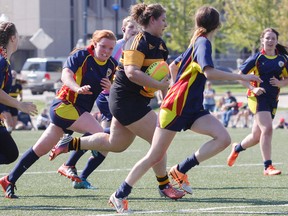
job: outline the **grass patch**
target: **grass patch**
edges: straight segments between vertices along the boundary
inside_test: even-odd
[[[249,149],[241,153],[234,167],[227,167],[226,159],[230,152],[230,147],[214,157],[204,162],[187,173],[194,191],[194,195],[186,195],[183,199],[176,201],[160,198],[157,189],[157,184],[154,174],[151,170],[136,184],[129,198],[129,206],[137,214],[146,215],[178,215],[182,214],[193,215],[227,215],[288,215],[287,186],[287,156],[288,146],[286,142],[287,136],[287,130],[275,130],[273,137],[273,161],[276,167],[282,170],[282,175],[270,177],[263,176],[263,168],[261,154],[258,146]],[[1,215],[27,215],[31,216],[54,215],[75,215],[79,216],[90,215],[117,215],[114,210],[107,205],[108,198],[122,182],[132,167],[148,150],[149,146],[141,138],[136,138],[133,144],[123,153],[109,153],[107,158],[102,165],[89,176],[89,180],[98,190],[76,190],[72,188],[72,184],[67,178],[61,177],[56,173],[61,164],[67,160],[69,154],[65,154],[50,162],[47,155],[42,157],[18,180],[16,193],[21,198],[14,200],[0,198],[0,207]],[[168,152],[168,168],[178,163],[194,152],[203,143],[207,141],[209,137],[187,131],[177,134]],[[16,131],[12,134],[18,145],[21,155],[36,142],[42,131]],[[250,133],[250,129],[228,129],[233,141],[241,141],[246,135]],[[77,164],[78,172],[82,170],[91,154],[87,152]],[[1,166],[1,177],[7,174],[16,163]]]

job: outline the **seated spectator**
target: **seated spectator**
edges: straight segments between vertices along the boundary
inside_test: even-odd
[[[224,126],[224,127],[228,127],[229,122],[232,115],[236,115],[238,112],[238,107],[236,98],[231,94],[231,91],[227,91],[225,97],[224,96],[224,101],[225,101],[222,107],[222,110],[224,110],[222,118],[222,122]]]
[[[32,130],[32,129],[36,130],[35,126],[34,126],[32,121],[30,115],[20,111],[18,113],[18,120],[17,124],[15,128],[17,130]]]
[[[38,116],[36,121],[36,125],[38,130],[45,130],[48,126],[50,123],[50,118],[48,114],[48,111],[45,107],[40,114]]]
[[[224,103],[224,97],[219,98],[216,102],[216,103],[213,113],[212,111],[212,115],[216,117],[219,121],[222,119],[223,112],[222,107]]]
[[[282,117],[283,118],[280,118],[278,123],[277,124],[274,128],[275,129],[288,129],[288,123],[284,121],[286,120]]]
[[[210,112],[211,114],[215,109],[215,98],[214,100],[215,95],[215,91],[212,87],[212,83],[209,81],[206,82],[206,87],[203,93],[204,98],[203,103],[204,109]]]
[[[248,126],[249,116],[252,115],[252,114],[248,107],[248,104],[244,104],[243,106],[243,103],[239,102],[238,105],[239,112],[236,114],[234,122],[232,128],[236,128],[242,116],[244,119],[243,129],[244,128],[248,128]]]

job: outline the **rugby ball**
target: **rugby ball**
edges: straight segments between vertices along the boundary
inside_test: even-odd
[[[152,77],[152,78],[157,80],[160,81],[164,78],[169,74],[169,68],[168,64],[164,61],[157,61],[159,62],[155,62],[150,65],[145,72],[147,74]],[[144,89],[149,92],[154,92],[158,90],[153,88],[152,88],[144,86]]]

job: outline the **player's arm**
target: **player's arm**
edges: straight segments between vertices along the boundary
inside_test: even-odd
[[[1,88],[0,90],[0,103],[4,104],[8,106],[13,107],[21,111],[29,114],[33,116],[37,114],[37,108],[35,104],[28,102],[23,102],[19,101],[16,99],[10,96],[4,91]]]
[[[168,79],[164,79],[160,81],[158,81],[155,79],[154,79],[145,73],[142,72],[138,66],[132,65],[126,65],[128,66],[124,66],[124,69],[125,73],[129,80],[141,86],[148,86],[152,88],[158,89],[160,90],[167,89],[169,85],[169,83]]]
[[[274,77],[269,80],[271,81],[269,81],[272,86],[279,87],[279,88],[284,87],[288,85],[288,77],[285,78],[281,80],[279,80],[273,76]]]
[[[171,82],[172,84],[175,83],[177,74],[179,69],[178,63],[177,65],[175,61],[175,59],[171,64],[170,62],[169,69],[171,77]]]
[[[62,80],[63,84],[70,88],[73,91],[78,93],[79,94],[91,94],[93,93],[89,91],[91,87],[90,85],[85,85],[80,87],[76,82],[74,79],[74,75],[73,71],[68,68],[64,68],[62,71],[61,82]]]
[[[0,90],[0,103],[4,104],[8,106],[13,107],[18,109],[20,105],[19,101],[18,101],[12,97],[4,91],[1,88]]]

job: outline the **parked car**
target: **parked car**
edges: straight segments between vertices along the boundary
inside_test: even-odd
[[[27,82],[24,86],[24,88],[26,88],[30,89],[33,95],[38,94],[42,94],[46,91],[50,91],[55,92],[55,89],[54,84],[60,80],[61,78],[61,74],[64,62],[65,62],[67,58],[57,58],[49,57],[47,58],[28,58],[25,62],[21,71],[21,75],[22,79],[26,80]]]

